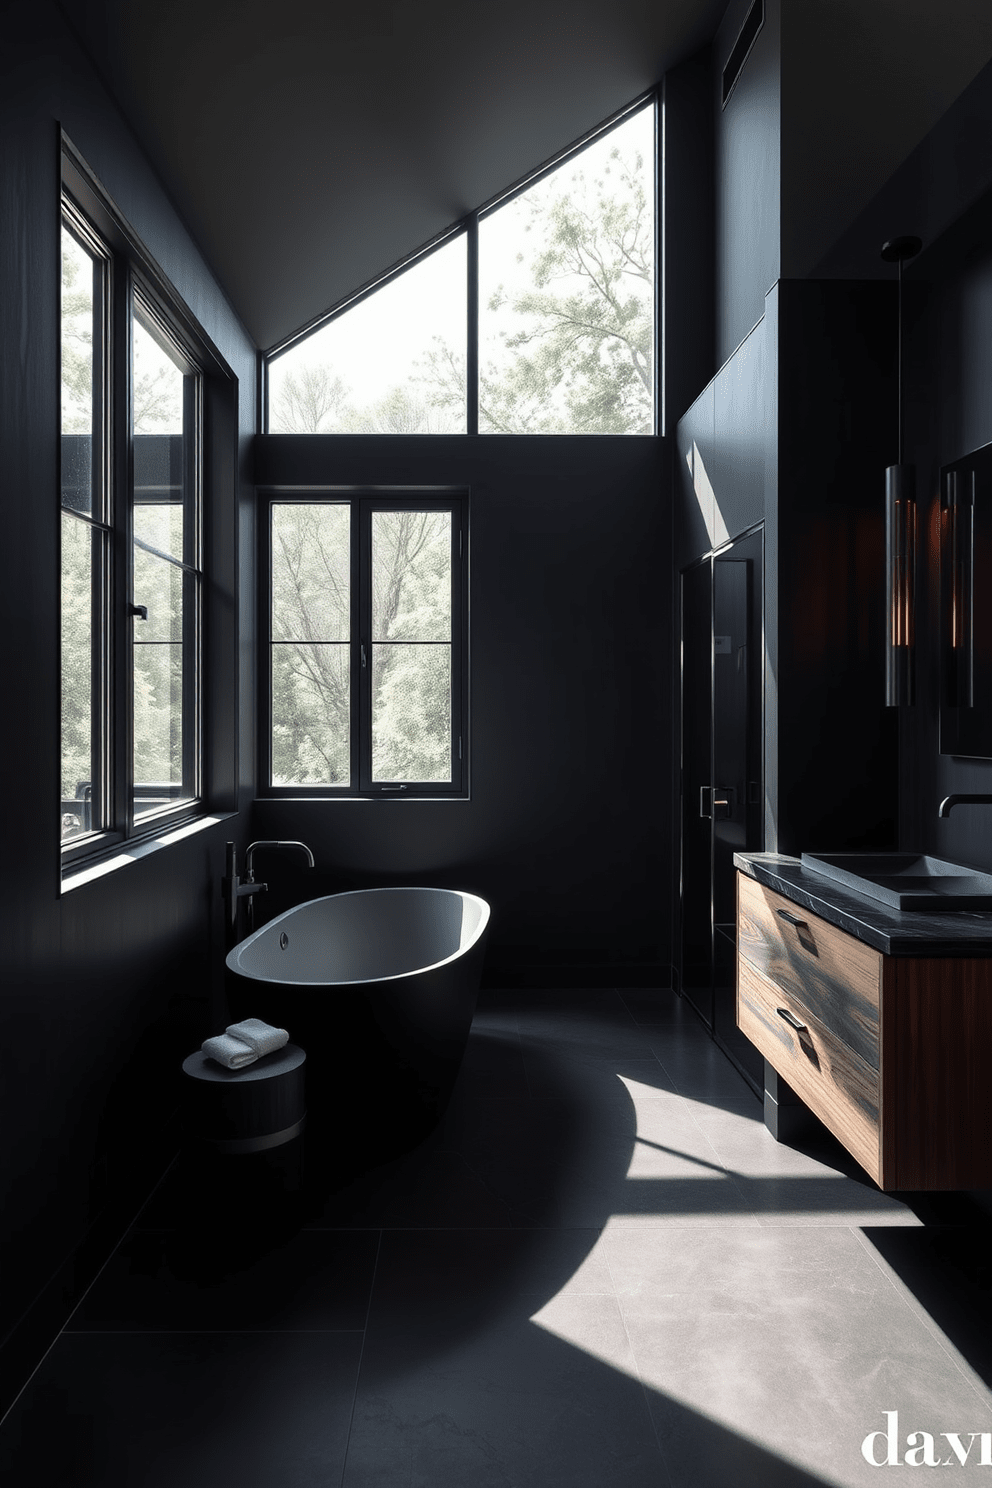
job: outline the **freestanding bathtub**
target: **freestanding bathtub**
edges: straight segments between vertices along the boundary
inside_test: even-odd
[[[472,894],[437,888],[385,888],[341,893],[306,902],[278,916],[236,946],[227,957],[233,1017],[257,1016],[285,1029],[307,1052],[307,1105],[320,1127],[345,1123],[369,1151],[397,1150],[422,1136],[443,1112],[464,1054],[479,987],[490,913],[488,903]]]

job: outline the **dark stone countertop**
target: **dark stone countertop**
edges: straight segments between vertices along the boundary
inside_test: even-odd
[[[992,911],[952,911],[937,913],[896,910],[842,885],[803,868],[798,858],[774,853],[734,853],[735,866],[760,883],[888,956],[992,956]]]

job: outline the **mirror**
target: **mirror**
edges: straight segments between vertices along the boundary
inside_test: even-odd
[[[992,758],[992,444],[941,468],[939,527],[940,565],[940,753],[967,757]]]

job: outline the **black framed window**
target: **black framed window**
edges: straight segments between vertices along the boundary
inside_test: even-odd
[[[200,810],[202,802],[201,761],[202,511],[204,352],[157,270],[140,249],[67,142],[63,142],[61,367],[61,843],[64,868],[127,839],[151,834]]]
[[[273,496],[269,501],[263,577],[264,604],[269,614],[269,642],[260,692],[264,700],[265,777],[269,794],[466,796],[468,783],[468,496],[327,494],[318,496]]]
[[[657,427],[658,309],[658,97],[654,90],[606,121],[588,136],[449,227],[443,234],[350,295],[314,322],[267,352],[263,362],[262,427],[271,434],[578,434],[653,435]]]

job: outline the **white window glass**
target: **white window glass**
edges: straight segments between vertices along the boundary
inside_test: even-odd
[[[461,233],[268,364],[268,429],[277,433],[464,433],[466,429],[466,241]]]
[[[452,515],[450,511],[373,511],[371,516],[372,628],[372,782],[388,781],[441,783],[451,781],[451,679]]]
[[[102,785],[106,722],[101,707],[101,626],[105,612],[101,578],[108,533],[102,518],[105,506],[103,390],[104,352],[102,320],[107,260],[89,251],[64,223],[62,228],[61,385],[61,840],[67,843],[103,828],[105,809]]]
[[[196,509],[196,375],[152,318],[137,306],[133,320],[133,593],[136,612],[132,624],[133,686],[132,690],[133,814],[135,822],[195,796],[195,617],[198,600],[195,546],[191,542]]]
[[[652,433],[654,428],[654,107],[648,105],[532,187],[482,219],[479,228],[479,433]]]
[[[272,783],[278,785],[349,785],[351,772],[351,688],[350,665],[351,605],[351,511],[349,505],[274,503],[271,518],[271,595]]]

